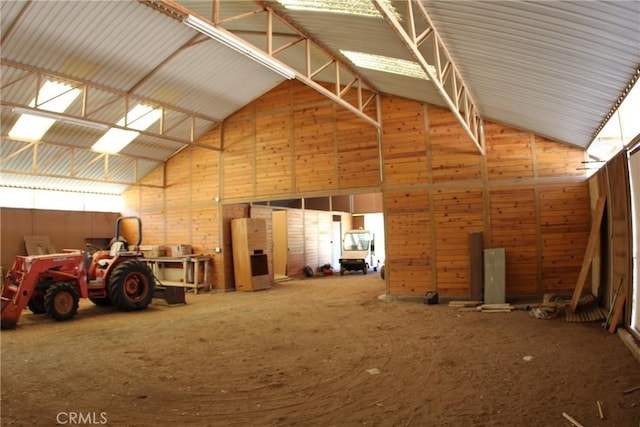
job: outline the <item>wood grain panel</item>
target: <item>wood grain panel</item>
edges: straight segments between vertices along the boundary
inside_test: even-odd
[[[247,116],[245,120],[241,120],[234,116],[234,119],[224,124],[223,135],[224,139],[223,172],[223,198],[251,197],[254,193],[254,177],[253,172],[255,168],[255,116]],[[247,111],[253,111],[253,109],[247,109]]]
[[[581,162],[585,160],[585,155],[582,149],[565,144],[561,144],[554,142],[542,137],[535,136],[537,169],[539,177],[564,176],[584,176],[584,171],[578,169],[584,166]]]
[[[333,108],[330,106],[296,111],[295,116],[295,144],[294,149],[296,181],[296,192],[337,189],[337,168],[334,147],[334,139],[335,125]]]
[[[412,185],[429,182],[424,111],[423,104],[399,98],[384,97],[382,102],[383,116],[383,142],[384,176],[386,184],[390,186],[397,185]]]
[[[192,218],[192,212],[187,209],[176,209],[167,211],[165,217],[166,235],[166,245],[184,244],[191,245],[192,243],[192,226],[191,222]]]
[[[484,130],[485,132],[486,156],[488,172],[488,176],[490,180],[514,178],[529,178],[533,177],[533,162],[531,150],[530,133],[509,128],[505,126],[489,122],[485,122]]]
[[[588,185],[586,181],[577,183],[539,185],[541,220],[542,260],[542,287],[544,292],[553,292],[564,293],[572,291],[578,278],[589,234],[589,222],[590,210]]]
[[[293,122],[289,111],[264,117],[260,116],[257,119],[256,134],[257,138],[256,145],[256,194],[273,194],[288,193],[292,191],[292,148],[291,139],[292,133],[291,129]]]
[[[447,110],[430,106],[428,110],[429,132],[429,143],[432,156],[431,164],[434,183],[465,180],[479,180],[481,176],[481,165],[482,157],[461,127],[457,125],[455,117]]]
[[[491,236],[490,247],[497,248],[505,248],[506,264],[506,295],[533,295],[537,293],[538,262],[537,237],[536,203],[535,188],[531,186],[494,187],[490,191],[490,206]]]
[[[319,235],[319,230],[318,217],[319,211],[304,210],[304,244],[305,264],[311,267],[315,271],[319,265],[318,239]]]
[[[378,143],[377,130],[372,126],[365,123],[350,112],[345,110],[339,110],[336,115],[337,120],[336,129],[336,140],[339,170],[338,180],[340,187],[354,188],[375,186],[380,183]]]
[[[482,231],[484,227],[483,204],[483,195],[482,190],[440,190],[433,193],[434,213],[433,223],[435,230],[437,245],[435,249],[437,270],[437,285],[438,291],[446,295],[467,296],[470,282],[469,269],[468,234],[471,232]]]
[[[288,210],[287,215],[288,241],[289,246],[288,265],[288,275],[301,275],[305,265],[304,250],[304,236],[305,232],[304,227],[304,211],[297,209]]]
[[[191,203],[208,202],[213,202],[219,193],[218,178],[218,169],[219,157],[217,153],[213,153],[208,150],[202,148],[194,147],[192,156],[190,180],[192,181],[191,192]]]
[[[386,210],[386,233],[385,237],[387,258],[385,270],[390,286],[390,294],[424,295],[428,291],[433,290],[432,273],[431,222],[429,212],[429,194],[425,192],[390,192],[384,194]]]

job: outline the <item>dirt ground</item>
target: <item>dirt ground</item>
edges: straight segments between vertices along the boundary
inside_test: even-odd
[[[445,304],[427,305],[417,302],[379,300],[385,286],[377,273],[301,279],[277,284],[268,291],[188,294],[186,305],[168,306],[158,299],[144,312],[124,313],[82,302],[77,317],[64,323],[25,312],[16,330],[1,331],[1,421],[3,426],[98,425],[129,426],[502,426],[571,426],[562,413],[566,413],[585,426],[638,426],[640,419],[640,392],[622,393],[640,385],[640,366],[618,337],[603,331],[599,324],[567,323],[563,317],[550,320],[535,319],[526,312],[496,313],[461,312]],[[601,401],[605,419],[600,419],[595,401]]]

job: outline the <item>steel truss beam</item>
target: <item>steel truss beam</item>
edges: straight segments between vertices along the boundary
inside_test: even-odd
[[[247,49],[262,53],[272,59],[285,65],[293,71],[297,80],[305,84],[377,128],[381,129],[380,95],[375,87],[360,76],[347,64],[340,60],[294,25],[281,16],[262,0],[254,0],[257,6],[254,11],[220,19],[218,11],[221,0],[213,0],[213,16],[211,22],[218,30],[227,32],[230,37],[235,37],[246,44]],[[264,34],[266,41],[266,51],[241,38],[239,34],[226,29],[225,24],[256,16],[263,15],[266,20],[266,30]],[[175,19],[183,21],[192,12],[170,0],[138,0]],[[276,55],[302,43],[305,45],[304,62],[306,66],[304,71],[300,71],[275,56]],[[294,32],[290,36],[295,40],[282,46],[274,47],[273,41],[274,37],[273,24],[274,18],[285,25]],[[333,67],[335,80],[332,91],[314,78],[329,67]],[[324,64],[314,69],[312,67],[311,54],[312,48],[317,52],[322,52],[326,59]],[[356,91],[356,102],[349,102],[346,98],[347,93],[352,89]],[[340,82],[340,71],[347,72],[350,76],[349,82]],[[373,109],[373,114],[366,114],[368,108]]]
[[[36,141],[2,135],[2,139],[10,139],[24,144],[22,147],[8,154],[4,153],[0,160],[0,169],[2,173],[6,173],[55,178],[80,180],[84,181],[125,185],[135,185],[138,181],[139,161],[145,161],[157,163],[156,167],[162,165],[163,161],[147,158],[130,156],[119,154],[98,153],[90,149],[42,141]],[[13,158],[31,156],[31,164],[29,169],[15,169],[7,168],[6,164]],[[44,172],[50,164],[59,162],[65,158],[68,165],[66,174]],[[133,168],[132,180],[123,180],[115,177],[126,168]],[[45,156],[40,154],[43,146],[55,146],[58,151],[54,156]],[[102,172],[100,176],[89,177],[85,172],[97,164],[101,165]],[[79,153],[90,153],[91,159],[87,161],[86,156],[82,156],[83,160],[79,160]],[[119,165],[114,167],[113,159],[127,159]],[[162,185],[144,185],[150,187],[162,188]]]
[[[220,124],[221,120],[178,108],[171,105],[144,98],[86,81],[47,71],[15,62],[10,60],[2,59],[0,63],[4,67],[22,70],[22,75],[17,79],[3,84],[0,90],[4,90],[26,79],[33,79],[38,82],[34,87],[33,99],[36,99],[42,82],[51,78],[81,90],[82,94],[81,100],[82,104],[80,116],[66,113],[54,113],[62,122],[66,119],[70,122],[91,124],[108,128],[112,128],[135,131],[143,135],[159,138],[177,143],[197,146],[203,148],[219,151],[222,148],[198,143],[195,136],[196,122],[207,125],[207,127],[212,128]],[[126,126],[121,126],[111,122],[95,119],[92,115],[114,104],[119,103],[124,106],[121,116],[125,116],[128,112],[130,107],[140,102],[162,109],[159,129],[155,126],[146,130],[140,130]],[[8,100],[4,98],[0,100],[1,106],[26,110],[33,110],[35,114],[39,109],[37,105],[33,107],[25,104]],[[99,105],[89,94],[93,91],[108,92],[112,97],[108,103]],[[171,129],[165,125],[169,116],[177,118]],[[187,130],[179,130],[179,126],[187,127]],[[40,110],[47,114],[51,113],[46,110]],[[189,126],[182,126],[187,122]]]
[[[387,22],[391,26],[425,72],[438,91],[449,108],[474,143],[481,154],[485,154],[483,127],[483,121],[459,72],[420,0],[406,0],[407,12],[405,17],[406,21],[406,30],[386,4],[380,0],[371,0],[373,4]],[[420,48],[426,45],[432,57],[431,64],[427,59]]]

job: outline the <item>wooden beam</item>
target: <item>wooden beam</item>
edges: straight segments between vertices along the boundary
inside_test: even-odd
[[[575,312],[587,277],[590,266],[596,252],[597,244],[600,240],[600,228],[606,203],[606,196],[601,196],[596,203],[589,239],[583,262],[575,290],[574,291],[570,305],[572,312]]]

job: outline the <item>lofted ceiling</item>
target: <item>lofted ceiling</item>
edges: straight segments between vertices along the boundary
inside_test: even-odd
[[[481,119],[496,121],[585,149],[627,86],[638,78],[640,61],[640,1],[461,1],[417,0],[392,2],[398,15],[386,14],[389,5],[381,0],[363,0],[379,13],[378,17],[348,16],[336,13],[289,9],[276,1],[151,0],[122,2],[24,1],[0,1],[1,54],[0,185],[5,186],[119,194],[188,145],[197,145],[215,151],[221,148],[197,140],[227,117],[292,76],[314,88],[379,127],[374,101],[377,94],[390,94],[459,110],[461,124],[470,126],[470,145]],[[30,104],[45,80],[66,82],[82,93],[39,141],[8,135],[23,111],[36,108]],[[108,127],[128,127],[117,123],[132,105],[142,103],[162,109],[162,119],[117,154],[98,153],[90,148]],[[430,64],[446,58],[429,81],[355,66],[343,53],[353,51]],[[230,46],[206,36],[183,22],[188,15],[196,15],[249,44],[292,72],[291,76],[272,70]],[[481,137],[474,141],[482,153]]]

